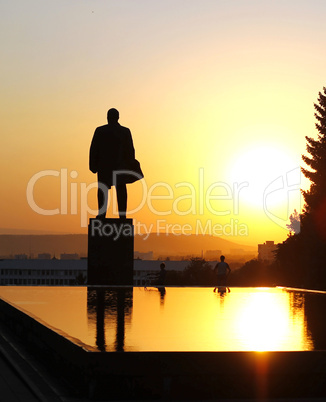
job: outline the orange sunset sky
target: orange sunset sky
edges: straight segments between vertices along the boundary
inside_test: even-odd
[[[13,0],[0,4],[1,54],[1,191],[0,206],[1,228],[52,233],[87,233],[87,219],[94,216],[89,210],[96,207],[96,190],[89,187],[97,179],[88,169],[89,145],[96,127],[106,123],[107,108],[116,107],[120,112],[120,123],[131,129],[137,158],[141,163],[146,179],[129,186],[129,209],[139,231],[168,231],[194,233],[202,230],[241,243],[252,245],[268,240],[283,241],[289,233],[285,226],[291,213],[302,208],[299,187],[307,188],[310,184],[297,174],[305,148],[305,135],[316,136],[313,104],[326,82],[325,29],[326,2],[322,0],[259,0],[164,0],[97,0],[69,1]],[[34,174],[51,171],[36,181]],[[51,215],[43,215],[35,206],[45,211],[53,210]]]

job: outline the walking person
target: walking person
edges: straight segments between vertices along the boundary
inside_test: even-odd
[[[225,257],[226,256],[222,255],[220,257],[220,262],[217,263],[213,271],[217,273],[217,285],[222,287],[226,287],[227,283],[227,278],[229,275],[231,271],[230,267],[229,267],[228,263],[225,262]],[[215,286],[214,292],[216,291],[216,287]]]

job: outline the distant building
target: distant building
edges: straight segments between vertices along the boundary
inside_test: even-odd
[[[51,254],[49,253],[42,253],[38,254],[38,259],[43,260],[50,260],[51,258]]]
[[[205,253],[205,259],[208,261],[215,261],[219,260],[221,255],[222,255],[222,251],[220,250],[207,250]]]
[[[86,284],[87,276],[87,260],[63,260],[53,259],[47,260],[37,259],[31,260],[33,259],[19,260],[11,259],[0,261],[0,285],[14,285],[35,286],[40,285],[65,286],[63,285],[70,286],[80,284],[80,278],[84,277]]]
[[[230,254],[236,256],[242,256],[246,254],[247,253],[243,250],[245,249],[239,248],[233,248],[230,250]]]
[[[73,286],[87,284],[87,259],[83,259],[74,260],[64,260],[54,259],[47,260],[37,259],[30,259],[16,260],[14,259],[0,260],[0,285],[45,286]],[[134,286],[150,286],[152,279],[156,277],[160,270],[160,265],[163,260],[134,260],[134,267],[133,278]],[[183,271],[189,263],[189,261],[165,261],[167,271]],[[209,262],[212,268],[216,265],[216,261]]]
[[[60,254],[60,259],[63,260],[78,260],[79,258],[79,254],[75,253],[70,253],[72,254],[66,253],[62,253],[64,254]]]
[[[275,252],[277,249],[277,244],[274,244],[274,241],[267,241],[263,244],[258,244],[258,260],[263,261],[269,262],[273,262],[275,258]]]
[[[149,260],[153,260],[153,251],[145,252],[134,251],[134,259]]]
[[[27,254],[16,254],[15,256],[14,254],[14,259],[19,260],[26,260],[28,258]]]

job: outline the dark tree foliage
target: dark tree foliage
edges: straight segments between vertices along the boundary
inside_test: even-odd
[[[183,272],[173,270],[169,270],[167,273],[165,281],[165,285],[168,286],[184,286],[184,283]]]
[[[209,263],[204,260],[206,259],[198,258],[192,258],[190,262],[185,269],[183,273],[184,279],[184,285],[207,286],[214,286],[216,282],[216,276],[214,272]]]
[[[77,275],[75,279],[74,285],[85,285],[86,283],[86,277],[81,273]]]
[[[289,218],[290,222],[291,223],[286,225],[289,230],[291,235],[300,233],[300,215],[295,209],[293,214],[291,214]]]
[[[253,287],[274,286],[277,284],[275,276],[275,269],[271,267],[271,265],[265,262],[261,261],[257,259],[253,259],[248,261],[240,268],[232,272],[228,280],[228,286],[246,286]]]
[[[316,139],[306,136],[306,148],[308,155],[303,155],[302,158],[307,167],[302,169],[302,173],[310,180],[311,184],[309,190],[302,192],[305,202],[303,212],[300,217],[301,219],[301,228],[300,233],[288,236],[288,239],[279,246],[277,254],[277,260],[284,270],[283,280],[290,286],[299,286],[322,289],[326,289],[326,89],[324,86],[323,93],[319,92],[318,103],[314,104],[315,109],[316,127],[318,134]]]
[[[314,115],[317,120],[315,124],[318,134],[317,140],[307,136],[305,137],[307,142],[306,148],[310,156],[302,156],[303,160],[309,168],[302,168],[303,174],[310,180],[311,184],[310,189],[303,192],[305,203],[304,213],[310,213],[314,214],[320,206],[320,203],[326,199],[326,95],[326,89],[324,86],[323,90],[324,94],[319,93],[318,104],[314,104],[315,109],[316,111]]]

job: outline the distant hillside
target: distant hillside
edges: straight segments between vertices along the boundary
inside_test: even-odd
[[[144,240],[145,236],[136,235],[135,240],[135,250],[142,252],[153,251],[155,254],[159,253],[169,255],[186,255],[201,254],[202,251],[211,250],[220,250],[224,253],[230,253],[232,249],[241,249],[248,253],[256,254],[256,247],[241,245],[221,238],[208,235],[185,235],[175,236],[171,234],[167,235],[163,233],[151,233],[146,240]]]
[[[154,233],[151,233],[145,241],[145,236],[135,235],[135,250],[142,252],[153,251],[155,257],[159,255],[188,255],[201,254],[202,251],[211,250],[220,250],[226,254],[230,253],[233,249],[241,249],[250,254],[257,254],[256,247],[240,245],[227,240],[212,236],[206,235],[191,235],[187,236],[183,235],[178,236]],[[32,255],[36,257],[38,253],[43,253],[45,252],[57,255],[64,253],[77,253],[83,256],[87,256],[87,234],[49,235],[36,235],[32,234],[28,235],[23,234],[19,235],[14,234],[10,235],[0,235],[0,256],[4,256],[18,254],[23,254]]]
[[[0,235],[0,255],[26,254],[36,257],[38,253],[45,253],[45,252],[57,255],[64,253],[77,253],[81,255],[87,255],[87,235],[83,234],[67,235],[32,235],[34,234],[26,235],[18,235],[14,234],[12,235]]]
[[[69,234],[71,233],[62,232],[58,232],[47,230],[35,230],[31,229],[11,228],[4,228],[0,227],[0,235],[46,235],[44,234],[50,235],[54,235]]]

